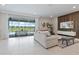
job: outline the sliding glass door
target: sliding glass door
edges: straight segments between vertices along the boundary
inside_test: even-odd
[[[34,34],[35,28],[35,21],[33,20],[27,21],[29,20],[19,20],[11,19],[10,17],[9,22],[9,36],[11,37],[24,36],[32,36]]]

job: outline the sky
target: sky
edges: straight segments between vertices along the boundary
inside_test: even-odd
[[[9,26],[23,26],[30,27],[34,27],[35,25],[35,23],[27,22],[21,22],[13,21],[9,21]]]

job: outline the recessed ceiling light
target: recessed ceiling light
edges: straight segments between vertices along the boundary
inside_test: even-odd
[[[51,18],[53,17],[51,16],[50,16]]]
[[[73,8],[76,8],[76,6],[73,6]]]

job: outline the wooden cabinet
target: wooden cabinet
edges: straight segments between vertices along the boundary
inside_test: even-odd
[[[62,30],[69,31],[75,31],[76,33],[76,37],[79,38],[79,11],[77,12],[76,12],[65,15],[58,17],[58,30]],[[60,29],[60,23],[62,22],[66,22],[67,21],[73,21],[73,24],[74,28],[72,29],[67,29],[69,30],[65,29]]]
[[[58,30],[69,31],[73,30],[71,29],[66,29],[62,28],[61,30],[60,25],[60,23],[63,22],[72,21],[70,14],[69,14],[67,15],[66,15],[58,17]]]

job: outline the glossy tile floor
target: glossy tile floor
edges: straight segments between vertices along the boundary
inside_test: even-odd
[[[0,40],[0,54],[3,55],[8,55],[6,54],[11,55],[59,55],[64,54],[62,55],[67,54],[79,54],[79,43],[77,43],[73,45],[69,46],[65,48],[62,48],[58,47],[58,46],[47,49],[44,48],[39,44],[35,41],[34,42],[34,37],[32,36],[28,37],[21,37],[11,38],[4,40]],[[76,40],[77,40],[77,39],[76,38]]]

